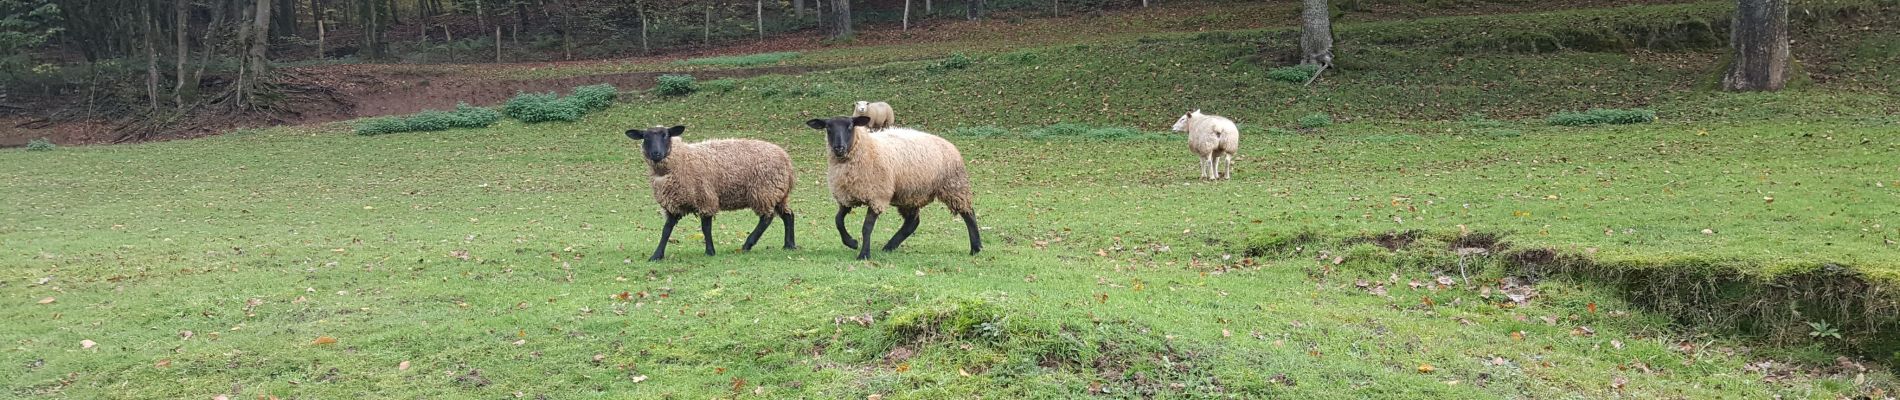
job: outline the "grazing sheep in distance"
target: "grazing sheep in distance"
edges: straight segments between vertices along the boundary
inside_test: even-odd
[[[852,116],[866,116],[871,117],[871,122],[867,127],[873,131],[878,131],[892,127],[895,122],[894,111],[888,103],[884,102],[877,102],[873,103],[864,101],[857,101]]]
[[[828,146],[828,182],[834,198],[840,205],[834,221],[846,247],[859,250],[858,260],[869,259],[873,228],[878,218],[888,207],[895,206],[905,221],[898,231],[884,247],[884,251],[893,251],[917,229],[919,209],[934,201],[940,201],[962,218],[967,228],[971,254],[977,254],[983,248],[973,206],[973,194],[963,159],[955,145],[937,136],[907,128],[894,128],[872,133],[868,128],[872,117],[857,116],[808,120],[807,126],[825,132]],[[869,208],[861,232],[864,241],[861,247],[845,228],[845,216],[858,205]]]
[[[1197,109],[1179,118],[1171,129],[1175,131],[1187,131],[1190,150],[1201,158],[1201,179],[1230,179],[1233,167],[1233,155],[1237,152],[1239,140],[1239,132],[1235,123],[1225,117],[1203,114]],[[1227,169],[1223,173],[1220,164],[1224,159]]]
[[[795,249],[793,215],[787,206],[795,178],[789,155],[777,145],[757,140],[712,140],[688,144],[679,138],[686,126],[657,127],[625,131],[628,137],[642,142],[644,156],[650,168],[652,191],[666,218],[659,244],[648,261],[661,260],[676,223],[687,213],[699,214],[706,255],[715,255],[712,237],[712,219],[719,211],[749,208],[759,215],[758,224],[745,241],[741,251],[749,251],[756,243],[775,215],[784,221],[784,249]]]

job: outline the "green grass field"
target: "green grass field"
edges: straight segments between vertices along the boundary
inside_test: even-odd
[[[1349,64],[1311,89],[1266,79],[1260,48],[1285,40],[1282,30],[1141,35],[1109,41],[969,53],[975,65],[956,70],[937,57],[788,76],[750,78],[681,98],[641,94],[581,121],[360,137],[346,123],[249,131],[190,141],[0,152],[0,261],[1,327],[0,378],[11,397],[102,398],[335,398],[706,398],[1266,398],[1885,398],[1898,389],[1886,348],[1892,315],[1811,313],[1789,318],[1799,332],[1737,331],[1729,321],[1698,321],[1646,304],[1655,297],[1581,274],[1555,274],[1524,287],[1508,250],[1471,258],[1468,282],[1448,252],[1462,231],[1503,237],[1511,250],[1550,249],[1611,269],[1700,269],[1762,282],[1841,267],[1886,294],[1900,283],[1900,170],[1892,87],[1866,84],[1895,70],[1860,57],[1835,78],[1776,94],[1731,95],[1696,89],[1715,67],[1715,49],[1485,53],[1456,58],[1438,47],[1341,41]],[[969,159],[987,250],[970,257],[956,218],[934,206],[905,248],[859,263],[831,229],[821,134],[803,127],[804,119],[842,113],[857,99],[891,100],[902,123],[945,134]],[[755,220],[744,212],[722,214],[713,233],[721,255],[701,256],[693,229],[681,229],[666,262],[646,263],[660,225],[637,146],[620,132],[658,124],[686,124],[689,138],[748,137],[786,146],[800,172],[793,200],[802,250],[735,251]],[[1182,139],[1159,132],[1189,107],[1232,116],[1245,127],[1233,181],[1200,183]],[[1550,127],[1549,114],[1610,106],[1657,109],[1657,124]],[[1891,58],[1889,33],[1836,49]],[[1393,250],[1353,239],[1410,231],[1420,240]],[[1300,130],[1298,117],[1329,112],[1334,125]],[[1843,327],[1840,336],[1808,334],[1808,321]]]

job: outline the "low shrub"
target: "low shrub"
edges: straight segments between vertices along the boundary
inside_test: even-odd
[[[576,87],[571,95],[563,100],[570,102],[588,112],[602,111],[612,105],[618,94],[617,88],[610,84],[603,83],[594,85]]]
[[[677,61],[675,65],[716,65],[745,67],[772,64],[777,64],[783,61],[797,58],[802,54],[798,52],[775,52],[771,53],[765,53],[742,55],[699,58]]]
[[[668,74],[657,77],[657,85],[656,89],[661,95],[670,96],[681,96],[693,93],[698,90],[695,78],[691,75],[679,74]]]
[[[1313,113],[1301,117],[1296,121],[1301,128],[1310,129],[1316,129],[1326,127],[1333,124],[1331,116],[1325,113]]]
[[[38,138],[29,140],[25,150],[32,151],[49,151],[58,147],[49,140],[45,138]]]
[[[562,101],[555,92],[546,93],[520,93],[505,104],[502,111],[508,117],[527,123],[537,123],[555,121],[565,121],[569,122],[579,120],[584,113],[582,109],[571,103]]]
[[[405,117],[396,116],[372,118],[361,122],[356,126],[356,134],[367,136],[406,132],[437,131],[462,128],[485,128],[500,120],[501,114],[488,108],[472,106],[466,103],[460,103],[454,111],[444,111],[428,110]]]
[[[1293,83],[1303,83],[1310,79],[1318,70],[1318,66],[1309,64],[1298,65],[1276,68],[1268,71],[1266,75],[1267,79]]]
[[[1655,111],[1643,109],[1591,109],[1583,112],[1559,112],[1549,117],[1548,122],[1553,125],[1566,126],[1583,126],[1605,124],[1615,125],[1648,123],[1656,120]]]
[[[356,134],[364,136],[370,136],[395,133],[408,132],[408,127],[407,123],[402,117],[378,117],[364,120],[358,122],[355,128]]]

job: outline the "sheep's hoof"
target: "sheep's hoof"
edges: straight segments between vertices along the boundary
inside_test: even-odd
[[[783,249],[788,250],[798,250],[799,248],[798,246],[794,245],[787,245],[783,247]]]
[[[855,258],[858,260],[868,260],[871,258],[869,253],[861,253]]]
[[[854,240],[846,240],[842,242],[845,246],[851,249],[858,249],[858,243]]]
[[[648,259],[649,262],[658,262],[663,260],[665,255],[661,254],[655,254]]]

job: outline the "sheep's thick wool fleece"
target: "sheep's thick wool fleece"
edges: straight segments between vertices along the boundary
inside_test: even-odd
[[[1208,115],[1189,119],[1186,128],[1189,135],[1189,141],[1190,149],[1197,154],[1205,156],[1211,154],[1217,155],[1224,154],[1231,154],[1237,152],[1239,135],[1237,127],[1232,121],[1222,117]]]
[[[854,130],[853,149],[846,160],[831,158],[828,174],[831,191],[839,204],[852,207],[869,206],[872,212],[883,213],[888,206],[903,208],[921,208],[934,200],[941,201],[954,213],[967,213],[973,210],[969,179],[961,154],[954,145],[939,137],[912,129],[896,128],[873,132],[857,126]]]
[[[670,154],[660,163],[649,162],[653,173],[651,184],[655,198],[664,210],[674,214],[697,213],[703,215],[713,215],[719,211],[750,208],[761,215],[772,215],[785,205],[795,180],[789,156],[781,147],[761,141],[729,139],[686,144],[675,136]]]

